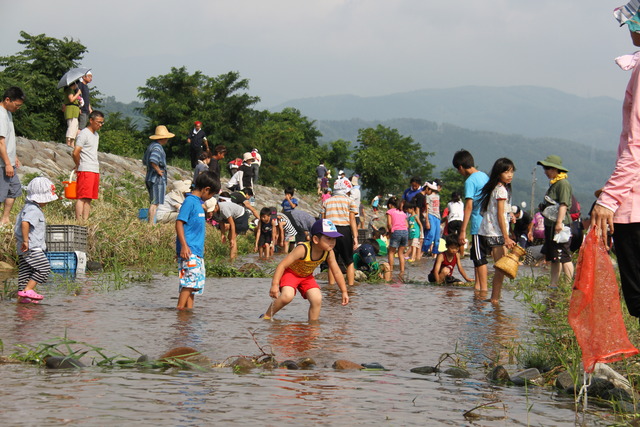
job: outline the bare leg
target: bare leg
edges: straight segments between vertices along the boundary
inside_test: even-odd
[[[193,308],[193,294],[194,288],[181,288],[177,305],[177,309],[180,310],[191,308]]]
[[[4,225],[5,224],[9,224],[10,222],[10,213],[15,200],[14,198],[6,198],[4,202],[4,208],[2,218],[0,221],[0,224]]]
[[[573,279],[574,273],[574,266],[572,262],[571,261],[566,263],[562,263],[562,270],[569,280]]]
[[[279,297],[274,301],[272,303],[264,314],[264,318],[268,319],[272,318],[275,314],[292,301],[295,295],[295,289],[289,286],[285,286],[281,288]]]
[[[402,246],[398,248],[398,256],[400,272],[401,275],[404,274],[405,268],[405,256],[404,258],[405,247],[402,247]]]
[[[557,287],[558,285],[561,267],[560,263],[556,262],[551,262],[550,273],[550,282],[549,286],[553,287]]]
[[[474,268],[475,272],[475,290],[482,291],[488,291],[488,269],[486,264],[481,266]]]
[[[353,263],[346,267],[346,271],[347,285],[349,286],[353,286],[355,282],[355,267]]]
[[[148,211],[148,220],[149,224],[153,225],[156,222],[154,221],[158,207],[158,204],[151,204]]]
[[[492,291],[491,295],[490,302],[494,304],[498,304],[500,300],[501,294],[501,289],[504,278],[504,273],[498,269],[494,269],[494,276],[492,282]],[[503,245],[492,249],[492,254],[494,259],[494,263],[504,256],[505,252]]]
[[[91,208],[91,199],[78,199],[76,203],[76,220],[81,221],[86,221],[89,217],[90,212]]]
[[[310,323],[318,321],[321,309],[322,295],[320,289],[316,288],[308,290],[306,296],[310,304],[308,314],[308,319]]]
[[[388,247],[388,260],[390,268],[390,273],[394,272],[393,271],[394,262],[394,258],[396,250],[396,248],[390,247]]]

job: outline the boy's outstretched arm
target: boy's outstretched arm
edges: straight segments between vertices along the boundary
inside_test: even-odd
[[[457,257],[457,266],[460,273],[467,282],[473,282],[473,280],[469,278],[464,269],[462,265],[460,257]]]
[[[347,305],[349,302],[349,297],[344,277],[336,260],[333,250],[328,253],[327,263],[342,293],[342,305]]]
[[[272,279],[272,283],[269,294],[273,298],[278,298],[280,293],[280,281],[283,275],[285,270],[295,261],[299,259],[303,259],[306,254],[306,250],[303,245],[299,245],[294,248],[277,266]]]

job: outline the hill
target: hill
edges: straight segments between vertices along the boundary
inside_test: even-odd
[[[616,150],[620,129],[621,101],[607,97],[588,98],[572,95],[554,89],[528,86],[500,87],[467,86],[447,89],[429,89],[371,97],[362,97],[351,95],[339,95],[291,100],[270,109],[277,112],[286,107],[298,108],[304,115],[317,120],[346,120],[356,118],[367,120],[387,120],[401,118],[424,119],[439,123],[449,123],[469,129],[524,135],[531,138],[549,137],[570,140],[605,149]]]
[[[593,192],[602,186],[610,174],[615,162],[615,152],[611,150],[601,150],[571,141],[554,138],[529,138],[519,135],[509,135],[485,131],[475,131],[449,124],[440,124],[425,120],[413,119],[399,119],[380,121],[367,121],[359,119],[337,121],[318,121],[317,126],[322,133],[324,142],[339,139],[356,141],[358,129],[378,126],[378,124],[396,129],[403,135],[412,136],[415,141],[421,144],[423,150],[435,154],[429,160],[440,171],[451,167],[451,160],[454,152],[462,148],[469,150],[474,156],[477,166],[482,170],[489,172],[495,160],[500,157],[507,157],[513,160],[516,165],[517,170],[514,182],[514,202],[526,201],[530,204],[532,173],[537,161],[543,159],[550,154],[556,154],[561,156],[565,165],[570,171],[569,177],[578,198],[586,210],[593,199]],[[536,171],[536,204],[540,201],[547,187],[547,180],[539,166]]]

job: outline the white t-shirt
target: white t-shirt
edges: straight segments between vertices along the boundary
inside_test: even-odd
[[[5,145],[8,156],[12,166],[15,166],[16,160],[16,140],[14,126],[12,119],[12,113],[6,110],[4,107],[0,106],[0,137],[5,137]],[[5,166],[4,162],[0,157],[0,168]]]
[[[511,208],[508,190],[502,184],[498,184],[491,193],[489,203],[486,212],[484,212],[483,217],[478,234],[482,236],[503,236],[498,220],[498,214],[497,210],[498,200],[505,200],[504,208],[505,222],[508,228],[509,220],[509,213],[511,212]]]
[[[76,146],[83,148],[80,152],[80,163],[77,171],[99,173],[98,151],[99,139],[99,133],[94,133],[88,128],[84,128],[79,134],[76,140]]]
[[[447,207],[449,212],[448,215],[448,220],[449,222],[458,220],[463,222],[464,214],[464,204],[461,200],[457,202],[449,202]]]

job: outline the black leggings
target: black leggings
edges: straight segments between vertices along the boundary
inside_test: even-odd
[[[632,223],[628,224],[614,224],[614,232],[613,239],[620,273],[622,289],[627,307],[631,315],[636,317],[640,317],[640,260],[639,256],[640,252],[640,223]]]

